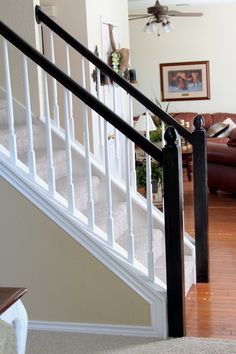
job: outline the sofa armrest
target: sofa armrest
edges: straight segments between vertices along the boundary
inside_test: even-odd
[[[208,163],[211,162],[219,164],[224,165],[236,166],[236,149],[235,147],[231,147],[224,144],[211,143],[207,143],[207,157]]]
[[[215,137],[216,138],[207,138],[207,142],[210,143],[224,144],[226,145],[228,143],[229,139],[228,137],[223,137],[219,138]]]
[[[229,141],[227,143],[228,146],[232,147],[236,147],[236,128],[234,128],[231,132],[229,137]]]

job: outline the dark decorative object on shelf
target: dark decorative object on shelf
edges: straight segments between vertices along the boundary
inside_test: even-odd
[[[129,69],[129,79],[130,83],[137,83],[136,74],[136,70],[134,69]]]
[[[102,72],[100,72],[100,82],[101,86],[108,85],[109,83],[109,79],[107,75],[106,75]],[[96,86],[95,87],[97,93],[98,95],[98,79],[97,74],[98,70],[95,66],[95,68],[92,73],[91,76]],[[94,54],[98,56],[99,58],[99,54],[97,44],[94,51]]]
[[[130,69],[126,68],[123,73],[122,75],[124,78],[132,83],[136,83],[136,73],[135,69]],[[100,82],[101,86],[104,86],[109,84],[109,82],[112,83],[112,81],[107,75],[102,72],[100,72]],[[98,69],[95,67],[91,75],[92,79],[96,86],[95,87],[97,94],[98,92],[98,86],[97,88],[98,83],[98,79],[97,75]],[[94,54],[98,56],[99,58],[98,46],[96,45],[94,52]]]

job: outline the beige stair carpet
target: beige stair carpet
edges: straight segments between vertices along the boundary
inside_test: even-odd
[[[164,354],[168,353],[183,354],[218,354],[223,353],[231,354],[236,353],[236,340],[224,340],[201,338],[192,338],[188,337],[177,339],[173,339],[162,341],[158,341],[153,338],[145,338],[87,334],[52,332],[36,331],[29,331],[27,349],[26,354],[109,354]]]

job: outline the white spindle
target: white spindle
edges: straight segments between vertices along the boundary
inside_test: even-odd
[[[107,124],[108,124],[106,120],[104,120],[104,152],[105,172],[105,177],[106,191],[107,211],[107,226],[108,242],[113,248],[114,240],[114,225],[112,209],[112,198],[111,181],[110,170],[109,161],[108,140],[107,138],[108,134]]]
[[[60,126],[59,113],[58,96],[57,87],[57,83],[56,79],[52,78],[52,84],[53,102],[53,115],[55,127],[56,126],[59,130]],[[54,65],[55,63],[55,59],[54,40],[53,33],[54,32],[50,31],[50,48],[51,60]]]
[[[104,150],[103,141],[104,143],[103,134],[103,127],[102,125],[103,121],[102,117],[98,115],[98,119],[99,135],[99,152],[100,162],[103,163],[104,159]],[[101,102],[102,101],[101,96],[101,82],[100,71],[101,70],[97,69],[97,92],[98,98]]]
[[[131,187],[133,192],[137,191],[137,184],[136,175],[135,156],[135,145],[134,143],[130,141],[130,157],[131,175]],[[129,95],[129,108],[130,120],[130,124],[133,128],[134,127],[133,116],[133,100],[131,95]]]
[[[162,140],[162,149],[165,145],[165,141],[164,137],[165,131],[165,125],[164,121],[161,121],[161,126]]]
[[[64,109],[65,129],[65,134],[66,154],[67,174],[67,183],[68,203],[68,207],[69,211],[73,214],[75,209],[75,200],[74,191],[73,176],[72,163],[71,142],[70,134],[71,134],[69,121],[68,106],[68,90],[64,88]]]
[[[6,88],[7,107],[8,121],[8,140],[10,155],[10,159],[13,164],[16,164],[17,156],[17,152],[16,137],[14,127],[14,122],[13,103],[11,85],[10,72],[9,61],[8,50],[7,41],[4,37],[3,39],[3,43],[4,63],[4,69]]]
[[[148,244],[148,274],[150,281],[154,281],[155,276],[154,269],[154,262],[153,241],[153,224],[152,211],[153,207],[152,192],[151,170],[151,159],[150,155],[146,154],[146,186],[147,208],[147,222]],[[149,114],[150,113],[146,112],[146,137],[149,141],[150,134],[149,136]]]
[[[83,106],[83,137],[85,152],[86,177],[87,184],[88,198],[87,202],[88,218],[88,224],[91,229],[94,229],[95,222],[94,211],[94,203],[93,199],[92,180],[91,162],[90,147],[89,130],[88,119],[88,111],[87,107],[84,103]],[[82,70],[82,82],[84,88],[85,86],[85,75],[84,58],[81,58]]]
[[[120,166],[120,159],[119,142],[119,137],[118,130],[116,129],[114,129],[115,139],[115,160],[116,176],[118,176],[120,178],[121,171]],[[113,111],[118,114],[120,113],[117,110],[116,89],[117,90],[118,90],[118,86],[117,88],[115,83],[114,81],[112,86],[113,90]]]
[[[26,118],[27,124],[28,144],[28,161],[29,173],[30,177],[34,182],[36,175],[36,168],[35,153],[33,143],[33,137],[32,118],[31,107],[30,92],[29,85],[28,70],[28,66],[27,59],[25,55],[23,55],[23,62],[24,82],[25,99],[26,109]]]
[[[134,242],[133,223],[133,215],[132,206],[131,189],[131,185],[130,164],[130,155],[129,146],[130,148],[129,139],[125,137],[125,157],[126,167],[125,165],[126,173],[126,196],[127,214],[128,234],[128,260],[132,265],[134,261]]]
[[[70,135],[72,140],[74,140],[75,136],[74,131],[74,125],[73,108],[73,101],[72,94],[69,90],[68,92],[68,99],[69,117],[69,122],[70,130],[71,134]],[[66,64],[67,72],[68,76],[71,76],[70,60],[69,47],[67,43],[66,45]]]
[[[47,153],[48,165],[48,186],[50,195],[54,197],[55,193],[55,173],[53,159],[53,151],[52,140],[51,129],[50,110],[49,105],[48,88],[47,75],[45,71],[44,73],[44,100],[45,106],[46,134]]]

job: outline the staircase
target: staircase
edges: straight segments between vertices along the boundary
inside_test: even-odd
[[[122,254],[127,256],[127,246],[128,232],[126,204],[124,190],[124,186],[119,189],[116,185],[117,191],[115,193],[112,213],[114,221],[114,231],[115,241]],[[147,228],[145,228],[145,211],[143,211],[143,199],[137,192],[136,199],[136,212],[134,216],[134,251],[136,259],[139,263],[140,269],[144,270],[148,265],[147,255],[148,251],[147,236]],[[165,290],[166,278],[165,245],[163,232],[164,228],[163,219],[160,211],[155,209],[153,236],[154,262],[155,264],[155,275]],[[54,160],[56,193],[59,200],[65,205],[68,203],[67,172],[66,165],[66,152],[64,148],[64,142],[55,133],[52,139],[56,141],[53,152]],[[88,197],[86,176],[83,174],[84,170],[84,159],[79,149],[75,149],[72,160],[75,167],[72,177],[74,185],[74,189],[75,209],[87,217],[88,213],[87,206],[87,201]],[[45,123],[35,120],[32,125],[33,131],[33,137],[36,161],[36,168],[38,179],[43,187],[48,184],[48,171],[47,153],[45,143],[46,138]],[[107,210],[106,201],[101,197],[105,188],[105,182],[104,174],[94,168],[94,172],[92,176],[92,184],[94,205],[95,223],[99,233],[105,240],[107,231],[106,208]],[[14,130],[16,135],[17,153],[18,160],[27,166],[28,162],[28,142],[27,127],[25,123],[16,121]],[[185,283],[185,291],[188,292],[194,281],[194,247],[186,240],[185,271],[186,278]],[[0,136],[1,148],[8,150],[8,126],[6,100],[0,98]],[[93,161],[96,167],[97,162]]]
[[[104,157],[99,161],[90,150],[90,142],[86,106],[83,110],[84,144],[79,143],[73,136],[74,129],[70,113],[70,89],[64,87],[63,113],[64,127],[60,126],[52,117],[53,108],[50,104],[48,93],[48,82],[51,77],[44,72],[43,76],[44,88],[44,115],[40,120],[33,117],[31,111],[27,65],[27,59],[23,56],[26,103],[22,115],[13,114],[13,106],[17,105],[11,93],[7,41],[4,40],[4,60],[6,91],[0,88],[0,175],[8,181],[50,217],[72,237],[102,262],[151,305],[152,323],[146,334],[167,338],[169,325],[167,318],[167,306],[166,251],[164,215],[152,205],[152,198],[150,192],[146,201],[132,186],[132,161],[134,161],[134,144],[126,138],[126,180],[118,179],[109,170],[109,153],[106,140],[104,144]],[[195,245],[184,236],[185,295],[195,281]],[[131,135],[147,149],[150,145],[150,151],[159,152],[155,148],[127,124],[121,132],[127,131],[127,136]],[[99,118],[106,133],[106,122],[100,114]],[[71,91],[75,94],[80,89],[71,81],[74,87]],[[151,185],[150,170],[147,184]],[[52,63],[52,70],[47,71],[53,75],[54,68]],[[23,41],[19,46],[24,51]],[[147,154],[147,164],[151,159]],[[89,97],[92,102],[97,99]]]
[[[113,250],[106,244],[102,243],[102,250],[106,249],[107,253],[102,257],[102,261],[106,261],[103,257],[116,257],[121,266],[125,266],[125,271],[128,265],[125,261],[128,251],[128,246],[127,242],[128,236],[127,215],[125,195],[125,187],[116,183],[113,178],[113,206],[112,213],[114,221],[114,240],[115,242]],[[148,241],[147,236],[145,203],[142,196],[137,193],[134,199],[134,242],[135,268],[141,272],[148,276]],[[162,213],[155,208],[153,215],[153,221],[154,225],[153,234],[154,265],[155,267],[155,281],[158,286],[155,291],[159,291],[165,302],[166,280],[166,273],[164,227]],[[88,214],[87,203],[88,195],[84,164],[85,164],[84,157],[78,145],[73,152],[72,162],[75,167],[73,172],[74,194],[75,206],[77,217],[76,224],[79,230],[81,229],[81,219],[85,221]],[[107,240],[106,202],[103,197],[106,183],[104,173],[101,167],[97,166],[97,161],[92,161],[92,168],[93,172],[92,179],[95,221],[96,225],[93,236],[102,240]],[[55,182],[56,194],[55,199],[61,204],[59,207],[68,205],[68,193],[65,142],[54,132],[52,138],[55,142],[53,153],[53,157],[55,172]],[[43,189],[48,186],[48,165],[47,152],[45,144],[46,136],[45,123],[35,119],[32,125],[36,164],[37,182]],[[18,163],[25,172],[28,164],[28,138],[26,122],[18,121],[16,116],[14,128],[16,138]],[[8,162],[4,155],[7,156],[9,141],[7,112],[5,99],[0,99],[0,131],[1,155],[0,164]],[[194,246],[186,240],[185,261],[185,291],[188,292],[195,279],[194,254]],[[162,336],[166,337],[167,333],[167,328],[161,330]],[[64,211],[64,217],[72,218],[68,211]],[[44,191],[46,199],[48,198],[46,191]],[[74,236],[78,240],[78,232]],[[132,275],[133,268],[129,269]],[[63,229],[67,230],[65,224]],[[24,179],[29,179],[25,175]],[[17,172],[21,174],[22,170]],[[120,276],[119,272],[115,271]]]

